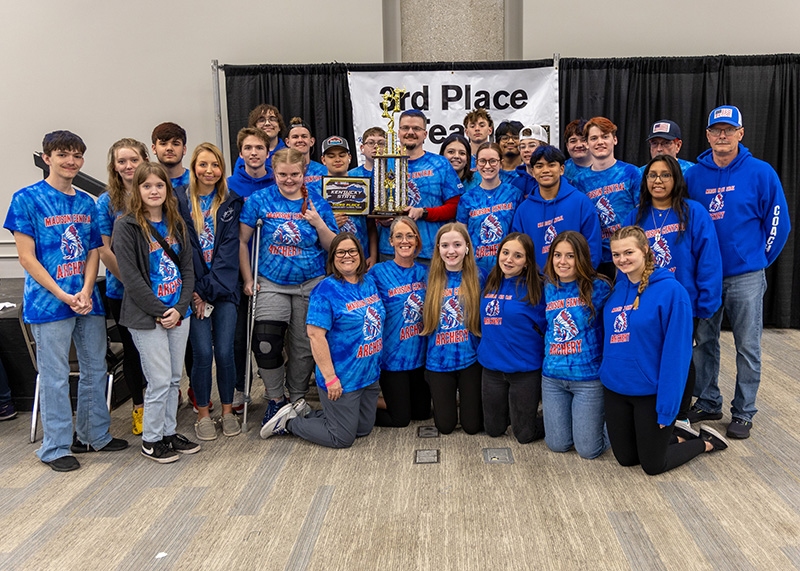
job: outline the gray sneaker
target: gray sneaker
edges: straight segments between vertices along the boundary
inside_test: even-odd
[[[204,417],[195,422],[195,431],[198,440],[207,441],[215,440],[217,437],[216,430],[216,426],[213,420],[209,417]]]
[[[241,428],[239,422],[234,413],[228,413],[222,415],[222,431],[224,436],[228,437],[232,437],[237,435],[241,433]]]
[[[307,417],[312,410],[311,406],[302,397],[293,403],[293,407],[298,416],[303,417]]]

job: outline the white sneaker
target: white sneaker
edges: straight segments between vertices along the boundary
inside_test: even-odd
[[[312,410],[310,406],[303,397],[293,403],[293,407],[298,416],[303,417],[307,417]]]
[[[674,425],[673,433],[685,439],[691,439],[700,437],[700,432],[692,428],[691,423],[687,420],[675,420]]]
[[[291,403],[285,405],[272,417],[262,426],[260,433],[261,438],[265,439],[273,435],[280,435],[287,434],[286,425],[289,420],[297,417],[298,415]]]

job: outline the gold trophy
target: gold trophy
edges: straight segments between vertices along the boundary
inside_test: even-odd
[[[374,160],[373,187],[373,216],[383,218],[401,215],[407,204],[408,178],[408,155],[404,146],[399,144],[398,138],[394,129],[395,123],[394,116],[401,111],[400,104],[406,92],[405,88],[397,88],[389,92],[385,92],[382,97],[383,118],[388,119],[386,144],[386,148],[379,148]]]

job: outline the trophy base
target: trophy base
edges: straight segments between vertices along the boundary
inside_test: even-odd
[[[383,219],[387,219],[402,216],[406,214],[402,211],[376,211],[366,216],[369,218]]]

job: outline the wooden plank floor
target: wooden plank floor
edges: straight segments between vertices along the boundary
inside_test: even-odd
[[[656,569],[800,569],[800,330],[767,330],[764,335],[763,377],[751,439],[733,442],[726,452],[705,455],[664,475],[649,478],[638,468],[620,468],[610,451],[593,461],[547,451],[542,441],[521,446],[511,437],[468,436],[461,432],[433,439],[418,439],[416,428],[433,422],[416,423],[407,429],[379,428],[347,450],[328,450],[288,436],[260,440],[256,428],[266,405],[259,397],[253,402],[250,433],[202,444],[204,450],[170,465],[158,465],[139,455],[139,440],[130,434],[130,409],[128,403],[112,413],[112,434],[128,437],[133,446],[125,452],[84,455],[80,471],[59,475],[38,461],[28,440],[29,414],[0,424],[0,569],[307,569],[311,570]],[[722,389],[727,402],[732,398],[734,360],[731,334],[723,334]],[[485,464],[481,450],[487,447],[511,447],[515,464]],[[440,464],[415,465],[414,450],[433,447],[442,451]],[[193,436],[194,413],[185,405],[179,410],[179,430]],[[723,420],[709,424],[724,431],[729,416],[727,403]]]

